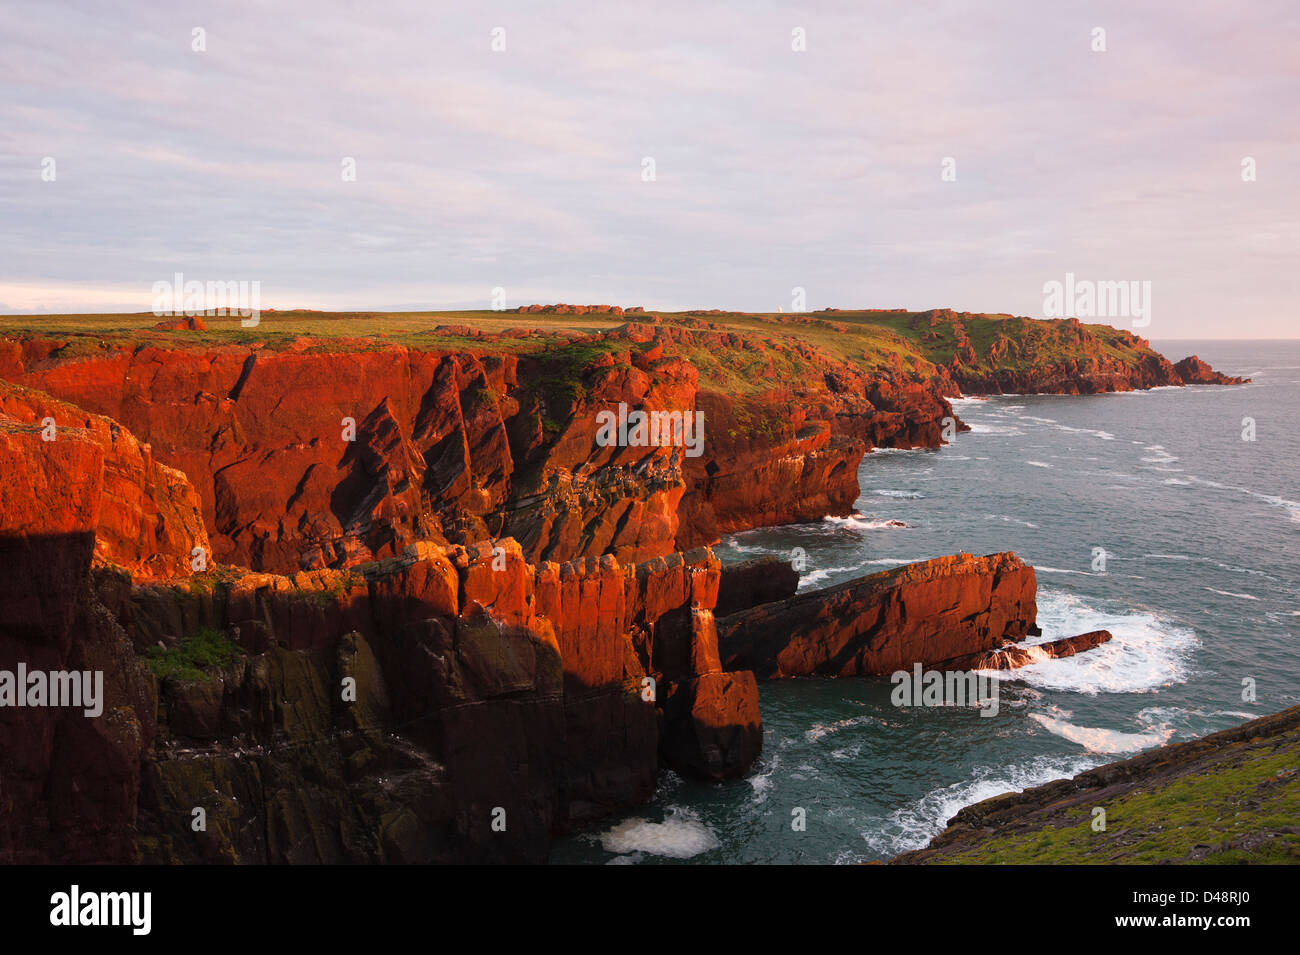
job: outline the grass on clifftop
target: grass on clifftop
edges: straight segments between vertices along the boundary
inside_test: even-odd
[[[182,639],[178,646],[170,648],[151,647],[147,656],[147,662],[153,674],[160,680],[169,678],[183,682],[207,681],[213,678],[212,669],[220,669],[230,664],[242,654],[241,648],[225,634],[212,628],[201,628],[195,633]]]
[[[578,380],[576,358],[603,346],[590,336],[612,333],[629,324],[657,326],[686,333],[665,350],[697,365],[703,385],[731,395],[762,391],[779,384],[816,380],[827,363],[844,362],[866,373],[894,369],[920,380],[949,364],[961,346],[970,345],[978,371],[1017,371],[1089,355],[1134,362],[1148,352],[1148,346],[1125,329],[997,314],[960,313],[947,310],[924,312],[879,309],[796,313],[692,313],[656,311],[630,314],[469,311],[431,312],[264,312],[257,328],[242,328],[239,317],[205,317],[206,331],[154,329],[159,318],[151,313],[88,315],[0,316],[0,336],[35,335],[60,339],[63,346],[52,356],[59,359],[86,357],[114,348],[151,346],[169,348],[260,345],[275,352],[290,348],[308,353],[367,350],[396,344],[429,351],[530,355],[547,362],[546,377],[563,386]],[[717,333],[730,335],[731,346],[718,347]]]
[[[980,845],[942,857],[945,864],[1145,864],[1170,863],[1223,864],[1295,864],[1300,862],[1300,740],[1293,736],[1273,751],[1248,753],[1237,765],[1219,765],[1206,772],[1145,791],[1139,790],[1098,804],[1106,809],[1106,832],[1093,832],[1091,808],[1070,809],[1065,815],[1078,820],[1073,826],[1047,826],[1035,832],[991,837]]]

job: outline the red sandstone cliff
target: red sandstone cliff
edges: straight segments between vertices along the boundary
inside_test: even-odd
[[[801,390],[779,389],[740,401],[700,388],[696,368],[662,346],[727,347],[727,335],[629,327],[614,338],[628,349],[560,359],[423,351],[395,345],[301,340],[283,352],[261,347],[106,347],[91,357],[63,358],[61,343],[42,338],[8,341],[0,352],[0,374],[117,421],[151,441],[152,453],[189,477],[198,490],[216,561],[275,571],[348,566],[397,554],[415,540],[467,543],[505,534],[519,539],[531,561],[611,554],[631,562],[713,542],[725,531],[848,513],[858,494],[856,471],[864,453],[876,446],[938,446],[942,419],[952,411],[937,385],[913,382],[895,383],[844,368]],[[707,431],[700,457],[672,447],[601,447],[595,442],[597,413],[619,407],[704,413]]]
[[[95,500],[94,553],[99,560],[127,568],[139,577],[186,575],[192,571],[195,547],[202,551],[204,563],[210,559],[210,546],[197,493],[184,474],[155,460],[151,447],[114,421],[28,388],[17,387],[0,379],[0,421],[11,435],[11,455],[0,495],[0,518],[9,528],[58,528],[67,516],[69,498],[48,485],[47,478],[36,478],[78,447],[91,443],[101,450],[96,460],[66,467],[71,475],[80,475],[81,488]],[[33,496],[26,494],[37,480],[46,488]]]
[[[106,676],[103,714],[52,707],[0,707],[1,861],[397,862],[544,860],[551,834],[647,799],[660,761],[712,779],[745,772],[762,744],[753,675],[721,672],[712,617],[722,571],[708,550],[624,567],[612,555],[573,563],[529,565],[514,540],[448,549],[425,543],[359,572],[322,569],[286,577],[218,569],[185,581],[132,585],[130,576],[109,566],[91,567],[100,533],[120,541],[119,486],[151,488],[152,462],[119,431],[111,444],[97,429],[61,425],[55,442],[42,442],[39,427],[0,418],[0,463],[13,480],[0,489],[0,670],[99,670]],[[153,677],[141,659],[158,648],[175,648],[202,631],[234,638],[235,654],[199,677]],[[209,827],[198,834],[190,827],[195,806],[206,810]],[[41,396],[7,393],[8,409]],[[491,829],[496,810],[505,811],[506,832]]]
[[[147,462],[128,442],[110,442],[94,428],[64,426],[53,441],[42,440],[42,429],[0,414],[0,620],[0,669],[14,677],[20,663],[30,671],[97,671],[103,674],[102,713],[89,719],[82,708],[4,705],[0,714],[0,862],[84,862],[129,861],[133,858],[135,809],[139,793],[141,767],[155,734],[150,688],[125,632],[92,596],[88,572],[102,530],[114,536],[132,516],[131,503],[114,498],[117,489],[148,487]],[[121,470],[133,460],[144,469],[133,476]],[[10,394],[5,407],[15,410]]]
[[[725,667],[751,669],[761,678],[816,675],[831,676],[887,675],[917,663],[934,668],[958,667],[956,662],[1023,638],[1036,620],[1036,584],[1034,571],[1011,553],[978,557],[962,554],[911,564],[828,588],[761,605],[719,619],[719,648]]]

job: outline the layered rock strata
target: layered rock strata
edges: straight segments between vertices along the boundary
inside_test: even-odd
[[[1036,581],[1033,569],[1010,552],[980,557],[962,554],[906,565],[819,591],[813,591],[732,614],[718,620],[719,645],[724,668],[752,670],[761,680],[795,676],[858,676],[887,675],[919,663],[931,668],[951,667],[977,653],[988,652],[1024,638],[1036,619]]]

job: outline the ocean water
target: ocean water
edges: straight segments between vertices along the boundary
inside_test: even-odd
[[[888,679],[801,679],[760,685],[765,752],[750,778],[710,786],[665,773],[653,803],[557,843],[553,863],[848,863],[882,859],[925,845],[964,804],[1070,775],[1160,744],[1223,729],[1300,701],[1300,342],[1154,342],[1173,361],[1195,352],[1223,372],[1253,377],[1248,387],[1206,386],[1084,397],[1012,396],[955,402],[958,415],[974,428],[940,450],[872,453],[862,462],[857,513],[849,518],[758,530],[728,537],[716,550],[725,562],[804,548],[808,561],[800,589],[819,588],[906,562],[962,551],[979,554],[1011,549],[1037,569],[1039,620],[1046,640],[1107,628],[1115,639],[1094,651],[1004,674],[999,715],[985,719],[974,708],[895,708]],[[1254,420],[1255,441],[1242,440],[1245,418]],[[1255,701],[1243,700],[1243,680],[1254,680]],[[791,826],[799,809],[806,822],[803,832]],[[1104,569],[1095,563],[1096,547],[1106,552]]]

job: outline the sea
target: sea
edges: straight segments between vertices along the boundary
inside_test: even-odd
[[[1002,396],[954,401],[954,410],[972,428],[939,450],[879,451],[866,455],[859,473],[860,497],[851,516],[736,533],[714,548],[724,563],[766,555],[805,555],[800,591],[820,588],[902,564],[958,552],[981,555],[1010,549],[1036,568],[1042,641],[1107,628],[1115,638],[1093,651],[1000,674],[998,715],[986,718],[976,706],[896,707],[889,678],[793,679],[759,685],[765,738],[762,757],[748,778],[709,785],[664,772],[653,802],[555,843],[550,861],[562,864],[845,864],[883,860],[926,845],[959,809],[980,800],[1054,780],[1164,744],[1199,736],[1300,704],[1300,341],[1152,342],[1171,361],[1195,353],[1221,371],[1254,379],[1240,387],[1196,386],[1093,396]]]

